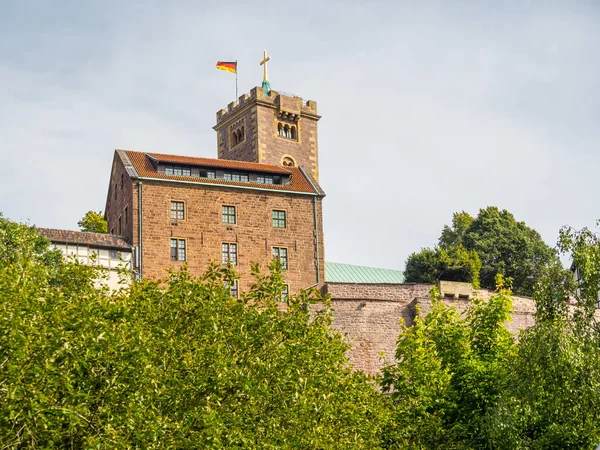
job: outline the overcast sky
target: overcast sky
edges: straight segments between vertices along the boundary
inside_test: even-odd
[[[215,113],[235,98],[235,75],[215,69],[216,60],[238,60],[240,94],[261,83],[260,61],[264,47],[272,57],[269,67],[271,87],[318,101],[320,181],[327,194],[324,204],[326,260],[402,270],[408,254],[435,244],[444,224],[450,223],[453,212],[464,210],[474,215],[488,204],[504,208],[540,232],[548,244],[554,246],[560,226],[591,227],[600,216],[600,2],[485,1],[318,1],[288,2],[164,1],[0,0],[0,210],[8,218],[46,227],[73,229],[88,209],[104,209],[114,148],[119,148],[216,158]]]

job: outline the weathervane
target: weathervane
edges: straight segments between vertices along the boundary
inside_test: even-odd
[[[267,52],[265,48],[263,54],[263,59],[260,63],[260,65],[263,65],[264,70],[262,86],[262,87],[265,94],[267,96],[271,89],[267,74],[267,62],[272,58],[269,56],[267,56]]]

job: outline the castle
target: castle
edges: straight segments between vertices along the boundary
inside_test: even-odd
[[[401,271],[380,269],[325,262],[322,207],[325,194],[319,184],[317,124],[320,118],[314,101],[272,90],[265,76],[262,87],[257,87],[216,113],[217,159],[115,149],[111,171],[105,211],[110,236],[101,239],[92,233],[41,229],[64,253],[84,257],[92,253],[99,255],[103,265],[111,269],[119,259],[128,261],[136,278],[158,279],[186,264],[193,275],[203,274],[209,263],[232,264],[240,279],[228,287],[235,298],[253,282],[250,267],[255,262],[264,268],[275,257],[285,270],[286,288],[281,300],[301,290],[314,287],[331,296],[334,310],[333,327],[342,333],[351,345],[349,360],[353,366],[368,373],[377,373],[385,362],[393,360],[401,319],[410,326],[419,310],[426,313],[431,304],[429,292],[432,285],[404,283]],[[441,282],[439,287],[443,300],[464,311],[473,295],[490,296],[490,291],[474,292],[470,284]],[[508,327],[513,332],[533,324],[534,305],[532,299],[515,297],[513,319]]]
[[[278,258],[284,267],[287,286],[285,295],[316,286],[331,295],[334,309],[333,327],[346,336],[352,347],[349,357],[353,366],[375,374],[385,362],[393,359],[401,318],[409,325],[414,319],[418,304],[422,311],[428,310],[430,284],[404,284],[400,272],[329,263],[326,270],[322,215],[324,193],[319,184],[317,125],[319,118],[316,102],[265,88],[264,83],[216,113],[217,159],[199,158],[124,150],[115,150],[105,211],[110,233],[124,236],[134,248],[133,269],[136,276],[150,279],[166,277],[169,269],[176,269],[186,262],[192,274],[203,274],[208,263],[233,264],[240,276],[239,283],[229,287],[233,296],[248,288],[252,282],[250,263],[259,263],[264,267],[273,258]],[[475,294],[469,284],[441,283],[442,296],[460,309],[465,309],[471,297]],[[532,324],[533,302],[525,298],[516,298],[511,330],[515,331]],[[483,291],[478,294],[488,298],[491,292]]]
[[[251,92],[217,113],[218,159],[200,158],[122,150],[115,150],[105,211],[110,233],[125,237],[134,247],[134,273],[141,278],[161,278],[185,263],[192,274],[202,274],[209,263],[232,264],[240,276],[239,282],[231,286],[232,295],[236,296],[253,282],[250,270],[252,262],[264,265],[274,257],[279,259],[286,272],[287,294],[303,289],[322,286],[325,276],[322,205],[325,195],[318,183],[317,120],[316,103],[255,87]]]

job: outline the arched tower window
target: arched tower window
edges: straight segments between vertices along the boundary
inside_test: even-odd
[[[231,125],[229,129],[230,135],[230,147],[234,147],[245,140],[245,132],[244,119],[242,119]]]
[[[277,122],[277,134],[279,137],[291,140],[298,141],[298,133],[297,124],[291,124],[283,122]]]

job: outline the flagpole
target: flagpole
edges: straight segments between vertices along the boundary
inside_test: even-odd
[[[235,73],[236,77],[236,92],[235,101],[239,100],[238,99],[238,76],[237,63],[237,59],[236,62],[236,69]]]

